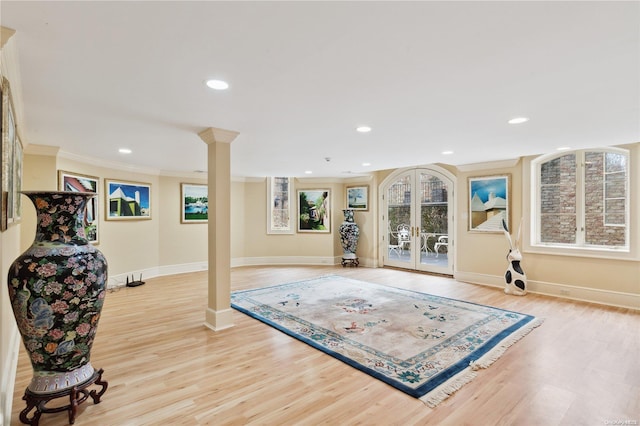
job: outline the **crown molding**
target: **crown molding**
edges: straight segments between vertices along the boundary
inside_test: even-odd
[[[1,28],[0,26],[0,49],[4,47],[8,40],[14,35],[16,31],[13,29],[6,27],[2,26]]]
[[[232,143],[239,134],[239,132],[218,128],[210,127],[198,133],[199,136],[205,143],[210,144],[218,142],[223,143]]]
[[[516,167],[521,158],[512,159],[496,161],[479,163],[474,163],[462,165],[455,166],[459,171],[463,172],[467,172],[485,170]]]
[[[17,131],[22,141],[23,145],[27,144],[24,138],[25,134],[21,131],[24,127],[24,118],[21,75],[18,49],[15,35],[16,31],[6,27],[1,27],[1,31],[2,47],[0,53],[0,74],[9,81],[10,87],[11,100],[14,108]]]
[[[80,155],[64,151],[60,151],[58,155],[60,158],[64,158],[70,160],[93,165],[99,164],[99,166],[118,170],[153,175],[160,175],[161,173],[160,169],[144,167],[137,165],[106,160],[94,157]]]
[[[160,170],[158,175],[165,177],[171,177],[186,178],[193,179],[206,180],[208,175],[207,171],[190,171],[192,172],[184,171]]]
[[[29,144],[24,147],[24,155],[34,155],[49,156],[56,157],[59,151],[59,147],[55,146],[33,144]]]

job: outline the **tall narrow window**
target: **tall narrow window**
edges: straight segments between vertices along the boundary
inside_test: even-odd
[[[552,156],[545,156],[533,162],[536,178],[532,181],[536,195],[537,205],[533,212],[534,217],[532,223],[536,224],[534,240],[534,245],[557,246],[590,249],[629,249],[629,191],[628,187],[629,165],[629,155],[627,151],[616,149],[605,149],[601,150],[584,150]]]
[[[293,233],[292,218],[290,204],[292,190],[290,177],[271,177],[267,179],[268,192],[267,223],[267,233],[272,234],[284,234]]]

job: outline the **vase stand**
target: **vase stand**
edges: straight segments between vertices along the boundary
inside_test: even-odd
[[[43,394],[34,393],[27,388],[22,399],[26,401],[27,407],[21,412],[19,417],[22,423],[34,426],[38,426],[40,417],[44,413],[55,413],[64,411],[68,411],[69,419],[69,424],[74,424],[78,406],[87,400],[89,396],[93,399],[94,404],[98,404],[102,396],[106,391],[108,386],[108,382],[102,380],[103,369],[96,370],[90,379],[81,384],[58,392]],[[45,405],[55,399],[61,398],[69,396],[69,404],[62,406],[49,408]],[[98,393],[95,389],[90,391],[86,388],[94,384],[102,386],[102,388]],[[36,409],[32,417],[28,417],[29,413],[35,408]]]
[[[343,267],[346,267],[348,265],[352,267],[358,267],[359,265],[359,261],[357,257],[353,257],[355,258],[342,258],[342,259],[341,263]]]

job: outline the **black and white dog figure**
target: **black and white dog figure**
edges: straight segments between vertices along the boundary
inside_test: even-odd
[[[509,264],[508,268],[505,274],[505,280],[506,286],[504,290],[506,294],[510,294],[520,296],[526,295],[527,291],[527,280],[526,275],[520,264],[522,257],[519,249],[519,245],[521,233],[521,223],[515,240],[513,242],[506,223],[503,218],[502,223],[504,233],[509,243],[510,247],[507,257]]]

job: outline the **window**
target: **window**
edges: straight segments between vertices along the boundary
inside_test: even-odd
[[[533,245],[555,247],[567,247],[580,249],[629,250],[629,152],[621,149],[603,149],[601,150],[582,150],[542,157],[533,161],[534,207],[532,211],[533,236],[532,241]]]
[[[292,218],[290,204],[292,190],[291,179],[287,177],[271,177],[267,179],[268,191],[267,222],[267,233],[272,234],[286,234],[293,233]]]

